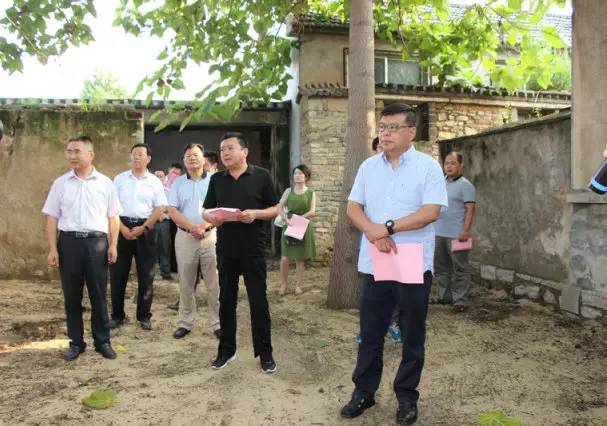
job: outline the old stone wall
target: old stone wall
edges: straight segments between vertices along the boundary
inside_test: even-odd
[[[472,136],[440,141],[440,148],[442,155],[451,150],[461,151],[465,159],[465,175],[475,184],[477,192],[477,210],[472,231],[475,247],[471,254],[472,263],[484,283],[506,285],[518,297],[525,297],[553,305],[588,318],[602,317],[607,309],[607,229],[604,224],[607,217],[607,204],[580,203],[571,200],[590,198],[583,194],[571,194],[571,114],[564,113],[524,124],[512,125]]]
[[[143,142],[143,127],[141,115],[130,108],[115,108],[103,111],[84,111],[75,107],[6,107],[0,108],[0,117],[5,127],[5,135],[0,146],[0,197],[2,208],[0,212],[0,279],[46,277],[51,273],[45,264],[48,250],[44,228],[45,220],[41,210],[53,180],[68,170],[64,153],[64,143],[70,137],[85,134],[92,138],[95,148],[95,165],[100,172],[111,177],[127,169],[129,147],[136,143]]]
[[[301,117],[300,151],[301,161],[311,167],[313,174],[310,186],[317,191],[318,201],[316,217],[314,221],[316,233],[317,253],[317,260],[327,262],[331,259],[336,222],[341,194],[347,118],[347,99],[343,97],[313,97],[303,96],[300,103]],[[503,106],[479,105],[471,103],[429,102],[427,118],[419,117],[418,138],[424,138],[422,127],[428,126],[427,139],[415,141],[416,149],[438,158],[438,146],[435,142],[439,138],[480,132],[485,129],[501,125],[505,117],[516,118],[516,109],[510,109]],[[377,115],[389,101],[379,99],[375,102]],[[413,103],[406,99],[401,99],[406,103]]]
[[[500,106],[496,106],[450,103],[431,103],[429,114],[429,139],[432,141],[448,139],[461,136],[476,134],[488,128],[502,126],[504,123],[517,121],[517,109]]]

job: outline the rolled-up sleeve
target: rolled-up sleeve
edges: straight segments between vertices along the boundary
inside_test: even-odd
[[[439,205],[446,207],[448,206],[448,199],[444,175],[440,166],[434,159],[429,164],[424,185],[422,200],[422,205],[426,205],[430,204]]]
[[[169,203],[166,196],[165,191],[159,179],[153,186],[154,188],[154,207],[165,206]]]
[[[359,168],[355,177],[353,185],[349,195],[348,200],[363,205],[365,204],[365,193],[364,176],[365,162]]]
[[[62,186],[60,181],[56,180],[52,185],[42,209],[42,213],[44,214],[58,219],[60,216],[60,201],[61,197],[60,194]]]
[[[108,206],[108,216],[109,218],[117,216],[122,212],[122,208],[119,200],[117,190],[113,183],[108,186],[110,186],[110,194]]]

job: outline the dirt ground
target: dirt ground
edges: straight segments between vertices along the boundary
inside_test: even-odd
[[[178,298],[177,282],[157,281],[152,332],[142,331],[133,320],[113,334],[112,343],[127,348],[116,360],[105,360],[93,351],[88,330],[85,336],[90,346],[74,363],[63,362],[61,355],[67,345],[61,290],[57,282],[0,281],[0,376],[3,390],[0,399],[0,424],[188,424],[225,425],[393,425],[396,403],[390,386],[400,358],[401,345],[386,341],[384,378],[376,398],[378,404],[353,422],[339,419],[339,408],[348,401],[352,390],[351,376],[356,354],[357,311],[335,311],[324,308],[328,277],[328,269],[309,270],[301,297],[290,294],[282,298],[277,295],[278,273],[270,272],[270,296],[275,354],[279,370],[275,375],[264,375],[252,353],[249,314],[244,288],[240,292],[238,335],[238,360],[218,372],[209,367],[216,354],[217,342],[206,325],[206,306],[199,307],[199,322],[191,334],[178,342],[170,336],[177,322],[176,313],[165,306]],[[489,290],[476,286],[471,311],[457,314],[444,305],[429,307],[426,364],[420,387],[419,425],[473,425],[481,412],[499,409],[528,425],[607,425],[607,329],[595,322],[582,322],[535,303],[511,300],[503,290]],[[93,390],[113,389],[119,395],[115,405],[105,410],[91,410],[80,403]],[[135,305],[128,301],[126,314],[133,318]],[[206,305],[204,289],[199,288],[199,305]],[[129,285],[127,295],[132,297],[135,286]]]

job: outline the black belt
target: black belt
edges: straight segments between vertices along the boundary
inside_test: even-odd
[[[161,222],[165,222],[170,221],[170,218],[164,218],[166,219],[162,219]]]
[[[178,226],[179,229],[187,233],[190,233],[190,230],[184,228],[180,226]],[[204,231],[206,232],[209,232],[215,228],[216,227],[212,226],[208,228]]]
[[[120,218],[122,222],[126,225],[137,226],[139,226],[145,223],[147,219],[137,218],[125,217],[121,216]]]
[[[61,231],[61,233],[66,235],[77,239],[98,238],[104,238],[108,235],[106,233],[98,231],[90,231],[86,232],[74,231]]]

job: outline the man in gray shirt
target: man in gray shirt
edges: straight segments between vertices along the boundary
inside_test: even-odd
[[[470,238],[470,232],[475,210],[475,187],[462,175],[463,167],[463,154],[452,152],[445,157],[444,168],[448,198],[448,209],[442,211],[439,218],[434,225],[436,236],[434,263],[434,268],[437,285],[437,303],[446,304],[453,303],[455,311],[463,311],[467,309],[468,303],[468,297],[471,281],[471,275],[468,263],[469,250],[452,251],[452,241],[457,240],[464,242]]]

